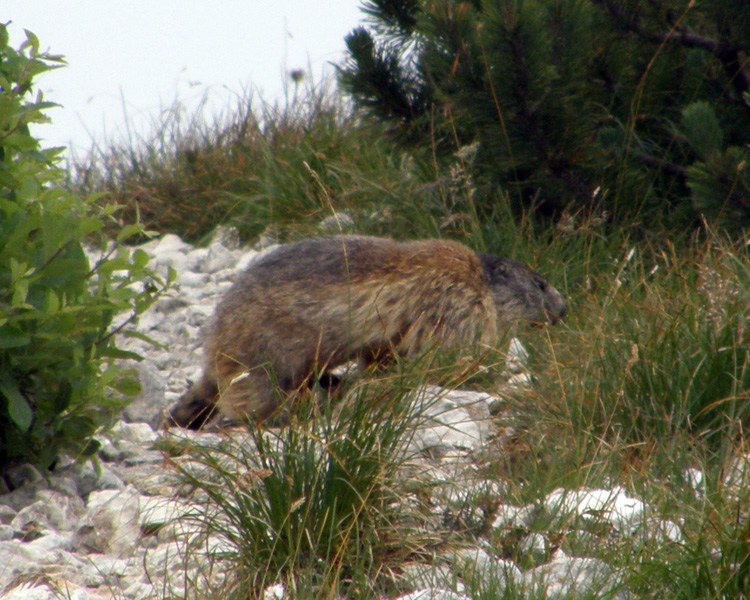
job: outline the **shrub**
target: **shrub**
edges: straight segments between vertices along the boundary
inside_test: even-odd
[[[750,14],[747,1],[651,3],[647,0],[519,0],[462,1],[372,0],[362,3],[368,22],[346,36],[349,58],[341,70],[341,82],[360,110],[389,126],[402,142],[435,147],[439,153],[452,152],[459,145],[480,141],[476,165],[487,181],[502,186],[517,209],[541,208],[547,214],[603,207],[617,218],[650,216],[652,228],[662,228],[665,216],[674,218],[678,225],[695,224],[701,213],[731,227],[746,227],[750,221],[747,149],[750,114],[750,76],[747,57]],[[497,199],[491,196],[485,200],[484,215],[491,215]],[[597,197],[598,188],[610,192]]]
[[[142,250],[131,253],[119,244],[142,230],[138,224],[124,227],[112,245],[98,233],[119,207],[96,205],[97,198],[82,199],[61,189],[64,173],[57,165],[61,148],[43,150],[30,132],[30,125],[48,121],[42,111],[56,105],[44,101],[41,93],[32,98],[32,78],[64,63],[60,57],[40,52],[38,39],[30,32],[18,50],[10,49],[7,28],[0,24],[0,470],[21,459],[46,468],[53,464],[61,450],[80,458],[91,456],[98,447],[92,436],[120,411],[126,397],[138,392],[138,384],[114,359],[135,357],[116,348],[115,336],[153,302],[163,285],[146,267],[148,258]],[[85,252],[86,247],[100,250],[93,265]],[[128,311],[129,317],[121,317],[113,328],[115,316]]]

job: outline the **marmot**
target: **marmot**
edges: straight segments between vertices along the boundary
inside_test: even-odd
[[[522,320],[537,323],[555,323],[565,312],[564,298],[539,275],[511,259],[474,252],[457,242],[434,240],[400,242],[377,237],[343,236],[306,240],[279,247],[253,261],[220,301],[206,337],[204,375],[180,400],[168,415],[173,424],[199,429],[216,409],[231,420],[252,417],[264,420],[279,410],[275,386],[289,395],[310,383],[311,377],[355,359],[365,364],[387,354],[409,355],[436,344],[447,349],[476,344],[493,345],[504,322]]]

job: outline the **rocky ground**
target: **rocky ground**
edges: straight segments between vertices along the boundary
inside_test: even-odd
[[[158,349],[133,339],[125,346],[147,357],[137,366],[143,387],[142,393],[125,411],[122,422],[101,438],[100,469],[64,460],[53,473],[44,475],[27,466],[12,473],[17,488],[0,496],[0,597],[33,599],[70,598],[76,600],[112,598],[138,599],[186,596],[184,578],[205,568],[198,553],[184,553],[185,525],[180,518],[190,506],[161,452],[152,449],[162,436],[196,436],[205,444],[219,441],[218,433],[167,432],[160,428],[161,413],[184,392],[187,380],[198,377],[200,366],[201,328],[210,316],[217,300],[255,253],[240,250],[227,234],[199,250],[169,235],[145,245],[158,271],[172,266],[178,275],[174,290],[142,318],[137,328],[164,346]],[[544,588],[551,599],[575,592],[610,592],[609,597],[629,598],[620,576],[598,558],[567,556],[539,534],[523,533],[519,543],[534,559],[525,568],[496,556],[478,539],[476,548],[460,552],[442,565],[408,564],[403,571],[414,591],[400,600],[466,599],[463,578],[475,574],[495,578],[501,587],[510,581],[533,594]],[[446,391],[431,386],[422,393],[431,400],[430,416],[414,438],[415,450],[425,455],[425,469],[434,479],[434,502],[441,514],[466,510],[466,498],[479,487],[492,494],[492,485],[482,479],[476,463],[489,436],[502,436],[490,417],[491,396],[472,392]],[[645,543],[680,542],[679,525],[654,518],[646,505],[618,488],[588,490],[557,490],[530,506],[498,506],[490,526],[495,532],[524,531],[524,525],[540,513],[573,516],[584,530],[589,520],[610,529],[612,536],[642,536]],[[524,351],[519,342],[512,343],[508,363],[510,370],[524,366]],[[283,588],[269,587],[267,598],[284,598]],[[701,473],[691,473],[699,489]],[[522,385],[523,373],[514,377]]]

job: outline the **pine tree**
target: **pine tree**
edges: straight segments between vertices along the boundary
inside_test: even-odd
[[[634,0],[368,0],[362,5],[368,21],[347,36],[348,60],[340,71],[341,83],[360,109],[389,125],[402,144],[429,143],[447,155],[463,144],[480,142],[476,168],[486,182],[501,185],[518,206],[536,206],[549,213],[592,208],[595,188],[607,191],[596,198],[617,215],[637,213],[671,217],[681,224],[702,214],[732,226],[750,225],[750,4],[745,0],[705,0],[701,2]]]

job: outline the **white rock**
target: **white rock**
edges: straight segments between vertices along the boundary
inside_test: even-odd
[[[13,530],[19,534],[27,532],[31,528],[41,532],[70,530],[86,510],[83,502],[78,496],[69,496],[53,490],[39,490],[35,496],[38,500],[24,508],[16,515],[11,523]]]
[[[141,520],[140,524],[142,528],[149,527],[158,527],[179,520],[189,513],[195,510],[185,503],[160,496],[154,497],[142,497],[140,515]]]
[[[186,254],[190,251],[194,250],[194,247],[184,241],[178,236],[174,234],[166,234],[157,239],[140,247],[145,250],[147,245],[152,248],[149,254],[155,257],[161,257],[176,253],[182,254]]]
[[[528,368],[529,356],[528,352],[518,338],[515,337],[511,338],[508,350],[506,354],[506,370],[513,373],[524,371]]]
[[[146,449],[151,447],[158,439],[158,434],[147,423],[141,422],[128,423],[121,421],[114,425],[110,431],[110,434],[114,439],[131,443]]]
[[[2,524],[0,527],[0,542],[8,541],[12,539],[14,534],[14,528],[9,525]]]
[[[32,582],[25,582],[5,592],[2,596],[2,600],[58,600],[61,598],[68,600],[92,600],[86,591],[68,581],[60,580],[55,581],[50,578],[45,578],[38,581]]]
[[[524,573],[522,584],[524,590],[535,597],[545,591],[544,597],[551,600],[574,596],[598,597],[615,589],[619,586],[619,578],[614,576],[609,566],[601,560],[593,558],[576,558],[566,556],[562,551],[558,551],[552,561]]]
[[[235,267],[236,271],[239,273],[245,270],[254,260],[260,256],[269,252],[278,247],[278,245],[275,245],[265,249],[261,252],[253,251],[249,251],[242,254],[238,260]]]
[[[470,598],[463,594],[459,594],[449,590],[437,588],[425,588],[399,597],[395,600],[470,600]]]
[[[458,593],[463,593],[465,587],[463,583],[451,570],[448,565],[436,564],[414,563],[410,563],[402,566],[402,575],[403,579],[410,588],[421,589],[431,588],[446,589],[450,589]]]
[[[235,251],[239,249],[241,244],[240,235],[238,229],[235,227],[220,225],[214,230],[211,241],[211,245],[219,244],[230,250]]]
[[[16,515],[19,512],[10,506],[3,504],[3,501],[9,499],[10,494],[4,496],[0,496],[0,523],[8,525],[12,522]]]
[[[16,540],[4,542],[0,542],[0,575],[8,582],[14,575],[21,574],[34,573],[40,571],[40,565],[51,564],[55,562],[55,553],[39,548],[35,548],[26,543]]]
[[[191,246],[187,246],[191,249],[185,254],[185,260],[182,267],[192,272],[201,272],[203,264],[204,264],[208,256],[209,252],[209,248],[196,248]]]
[[[227,269],[233,267],[237,261],[235,254],[220,244],[212,244],[209,248],[206,258],[200,266],[201,272],[213,274],[218,271]]]
[[[493,529],[504,529],[514,527],[525,527],[529,525],[531,517],[535,508],[532,504],[524,507],[519,507],[508,505],[500,505],[495,512],[495,519],[492,525]]]
[[[321,230],[334,232],[337,233],[343,233],[351,231],[355,224],[353,219],[347,211],[339,211],[327,217],[320,222],[319,227]]]
[[[177,274],[177,282],[180,288],[196,288],[209,285],[210,281],[209,275],[204,273],[196,273],[186,270]]]
[[[448,454],[457,450],[461,451],[468,450],[476,451],[482,448],[493,431],[489,408],[490,395],[473,392],[445,390],[435,386],[426,386],[415,394],[414,402],[423,404],[422,422],[414,435],[413,442],[422,450],[438,456]]]
[[[282,600],[285,596],[285,589],[282,583],[278,583],[270,586],[264,589],[262,595],[263,600]]]
[[[573,491],[559,488],[548,495],[545,504],[547,512],[551,514],[576,514],[585,520],[609,522],[616,530],[623,532],[631,532],[642,520],[646,507],[642,501],[627,496],[623,488],[616,486],[612,490],[600,489]]]
[[[672,521],[668,520],[661,520],[653,517],[644,521],[638,529],[635,534],[641,537],[645,543],[655,543],[659,544],[670,543],[682,544],[684,540],[680,527]]]
[[[532,376],[528,373],[514,373],[508,380],[506,384],[509,388],[520,389],[527,388],[531,385],[532,381]]]
[[[123,418],[133,424],[140,422],[150,429],[158,427],[161,422],[163,410],[169,406],[165,395],[166,387],[166,380],[162,371],[157,368],[153,361],[143,361],[134,365],[141,388],[140,392],[123,411]],[[151,441],[142,440],[134,443],[143,443],[151,445],[158,436],[151,430],[152,437]],[[141,434],[146,435],[145,429]]]
[[[117,557],[128,556],[135,548],[140,537],[140,495],[132,484],[121,490],[108,490],[92,493],[89,497],[86,514],[79,524],[76,536],[76,546],[93,552],[110,553]]]
[[[738,499],[744,498],[747,490],[750,485],[750,453],[738,456],[732,460],[725,471],[724,480],[724,485],[729,495]]]
[[[491,581],[493,590],[500,592],[510,583],[515,583],[521,580],[523,574],[513,562],[505,559],[499,559],[491,556],[482,548],[460,550],[457,554],[457,560],[465,571],[485,582]]]
[[[71,534],[60,534],[51,532],[28,543],[26,547],[33,551],[45,553],[47,552],[68,551],[73,549],[73,542]]]
[[[176,573],[184,571],[186,564],[186,550],[183,544],[178,542],[170,542],[170,543],[159,545],[156,549],[146,552],[146,570],[151,577],[157,577],[161,578]]]
[[[520,545],[520,548],[524,555],[530,556],[537,563],[545,557],[547,552],[547,542],[543,535],[537,533],[533,533],[526,536],[522,541]]]
[[[699,497],[705,493],[705,481],[704,474],[701,470],[694,468],[689,468],[682,474],[685,480],[695,491],[697,496]]]
[[[152,600],[150,599],[161,597],[150,583],[141,581],[137,581],[128,586],[123,592],[123,596],[127,598],[131,598],[134,600]]]

